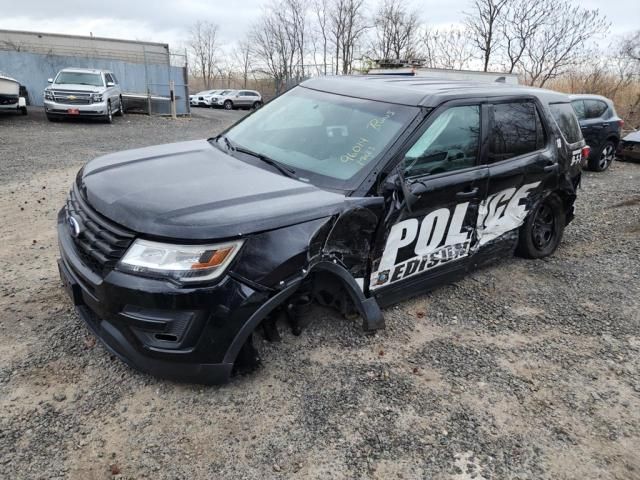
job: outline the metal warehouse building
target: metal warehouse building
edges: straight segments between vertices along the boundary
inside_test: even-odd
[[[47,79],[55,76],[58,71],[67,67],[79,67],[112,70],[119,80],[128,106],[130,98],[140,97],[142,106],[151,105],[151,113],[170,114],[169,86],[172,81],[175,85],[176,110],[178,114],[189,114],[186,55],[171,54],[168,44],[57,34],[4,30],[0,30],[0,70],[16,79],[27,89],[30,104],[39,106],[43,105],[42,93],[47,84]]]

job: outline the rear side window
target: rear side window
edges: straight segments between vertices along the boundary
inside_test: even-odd
[[[592,119],[600,117],[604,114],[607,109],[607,106],[605,102],[598,100],[585,100],[585,110],[586,118]]]
[[[579,124],[573,109],[569,103],[557,103],[555,104],[550,104],[549,107],[553,117],[567,143],[572,144],[582,141],[582,135]]]
[[[536,108],[533,102],[498,103],[492,106],[490,115],[491,121],[491,138],[488,158],[490,163],[505,160],[541,149],[545,144],[544,130]]]

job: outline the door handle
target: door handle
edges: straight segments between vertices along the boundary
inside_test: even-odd
[[[603,128],[604,127],[608,127],[609,125],[609,123],[602,123]]]
[[[478,195],[479,189],[480,188],[476,187],[469,191],[456,192],[456,197],[458,198],[472,198]]]
[[[555,172],[557,171],[559,166],[558,163],[553,163],[553,164],[545,166],[545,167],[543,168],[544,172],[550,173],[548,172]]]

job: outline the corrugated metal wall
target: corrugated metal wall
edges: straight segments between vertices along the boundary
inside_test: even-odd
[[[47,80],[63,68],[70,67],[105,69],[113,71],[119,80],[124,93],[146,94],[149,90],[153,95],[169,97],[169,83],[172,79],[176,85],[176,108],[178,114],[189,114],[188,93],[186,82],[186,66],[172,66],[168,45],[139,42],[133,42],[85,37],[78,37],[27,32],[15,32],[0,30],[0,70],[15,78],[28,89],[31,105],[43,105],[42,91],[48,85]],[[170,113],[168,104],[153,109],[158,113]]]

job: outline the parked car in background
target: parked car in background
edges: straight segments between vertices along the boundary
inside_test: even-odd
[[[636,131],[629,134],[623,138],[620,142],[618,146],[617,155],[619,159],[626,161],[640,161],[640,131]]]
[[[0,73],[0,111],[12,111],[21,113],[27,115],[26,99],[20,95],[20,91],[21,87],[18,81],[7,75]]]
[[[221,107],[227,110],[231,110],[237,108],[251,108],[255,109],[261,107],[263,102],[261,94],[259,92],[251,90],[226,90],[212,98],[212,106],[216,106]]]
[[[624,122],[617,114],[613,103],[610,99],[597,95],[579,94],[581,95],[570,95],[572,105],[580,124],[583,135],[587,143],[591,148],[591,153],[588,160],[588,169],[600,172],[606,170],[614,160],[620,138],[621,128]]]
[[[205,90],[189,96],[191,106],[195,106],[204,107],[211,106],[211,98],[215,95],[221,92],[223,90],[217,90]]]
[[[78,313],[109,350],[133,366],[158,375],[206,383],[224,383],[235,369],[253,366],[260,360],[252,344],[252,331],[276,321],[279,313],[287,315],[294,331],[300,333],[299,315],[314,301],[347,314],[360,313],[365,331],[385,328],[382,307],[448,283],[489,262],[517,253],[530,259],[552,256],[573,216],[585,144],[569,98],[562,93],[502,84],[346,76],[313,78],[302,83],[213,138],[112,153],[93,160],[80,170],[58,218],[59,273]]]
[[[67,68],[60,71],[53,80],[51,77],[48,81],[51,85],[44,90],[44,105],[47,118],[51,121],[55,121],[65,117],[86,117],[99,118],[108,123],[112,123],[114,115],[123,116],[124,108],[121,89],[118,80],[113,72],[105,70],[77,68]]]

